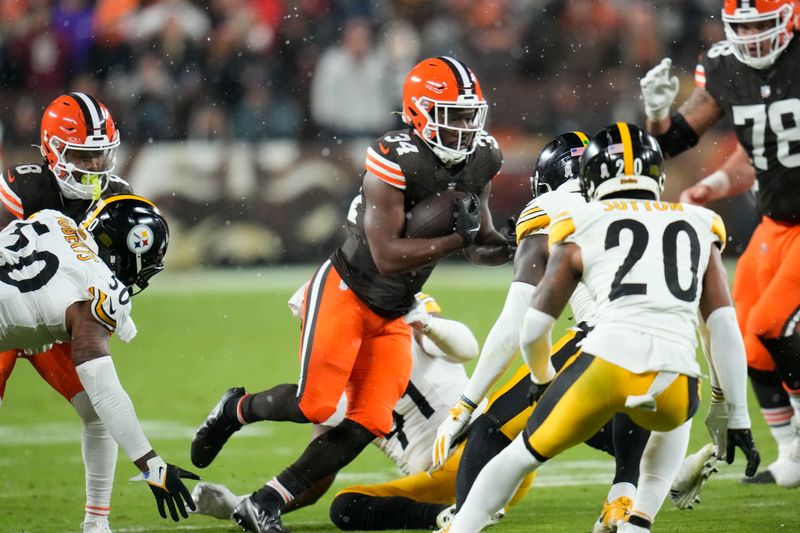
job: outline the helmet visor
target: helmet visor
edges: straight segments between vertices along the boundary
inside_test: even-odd
[[[66,165],[72,165],[77,172],[90,174],[93,173],[100,173],[104,174],[112,171],[115,164],[116,146],[102,149],[78,147],[71,145],[64,149],[62,159]]]

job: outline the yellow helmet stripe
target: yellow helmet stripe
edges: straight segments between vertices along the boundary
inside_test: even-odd
[[[154,207],[157,207],[152,202],[140,196],[129,194],[124,194],[120,195],[117,195],[104,198],[98,201],[95,208],[89,216],[85,219],[83,226],[84,228],[88,228],[91,223],[104,208],[108,205],[119,200],[130,199],[138,200],[148,204]]]
[[[623,122],[617,122],[617,126],[619,130],[623,147],[624,175],[629,176],[633,175],[633,153],[631,135],[627,123]]]
[[[577,136],[584,146],[588,145],[589,141],[588,137],[582,132],[580,131],[574,131],[573,133]]]

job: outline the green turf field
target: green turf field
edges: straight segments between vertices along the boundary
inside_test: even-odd
[[[189,443],[197,426],[227,387],[244,384],[251,392],[282,382],[296,382],[298,374],[297,349],[299,325],[289,314],[285,301],[312,270],[307,268],[197,274],[165,274],[155,279],[152,288],[134,300],[134,316],[140,333],[130,346],[115,340],[112,347],[120,378],[133,400],[152,444],[166,460],[190,468]],[[80,452],[80,421],[70,406],[38,377],[27,362],[20,360],[10,381],[0,414],[0,532],[77,532],[83,516],[83,470]],[[531,493],[494,531],[588,532],[599,512],[614,468],[610,458],[588,447],[578,447],[543,467]],[[773,532],[800,532],[800,492],[776,488],[743,486],[738,481],[744,465],[740,462],[723,468],[705,487],[702,504],[694,511],[678,511],[667,502],[657,519],[656,531]],[[232,439],[212,466],[199,472],[206,480],[225,483],[236,492],[251,492],[295,459],[310,436],[308,427],[289,424],[263,423],[245,428]],[[511,274],[509,269],[443,266],[435,273],[426,289],[438,298],[446,314],[469,324],[482,342],[500,309]],[[176,525],[159,517],[148,487],[127,480],[138,472],[122,454],[118,463],[111,522],[115,532],[178,531],[238,531],[234,523],[196,516]],[[350,484],[387,480],[397,475],[392,464],[376,450],[370,449],[339,475],[334,489]],[[285,516],[285,524],[294,531],[333,531],[326,514],[333,490],[315,506]],[[752,399],[754,430],[765,464],[775,458],[775,449]],[[706,409],[701,408],[692,436],[691,451],[708,440],[702,421]]]

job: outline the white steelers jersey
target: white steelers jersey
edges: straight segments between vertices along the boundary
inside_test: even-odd
[[[516,237],[518,242],[530,235],[549,235],[551,221],[556,219],[560,213],[585,205],[585,200],[580,191],[579,181],[575,179],[569,179],[556,190],[542,194],[531,200],[522,211],[518,219],[516,227]],[[582,283],[579,284],[570,299],[570,304],[576,322],[592,322],[595,312],[595,303]]]
[[[376,439],[375,443],[406,475],[427,470],[431,465],[431,454],[438,426],[443,422],[448,415],[450,407],[456,403],[469,381],[463,365],[428,355],[417,342],[412,342],[413,361],[412,372],[407,389],[395,406],[393,412],[394,423],[392,429],[384,438]]]
[[[130,316],[130,292],[96,255],[96,245],[90,235],[79,229],[74,221],[57,211],[45,210],[37,213],[27,219],[13,222],[0,232],[0,350],[19,349],[29,353],[36,353],[48,348],[50,344],[68,341],[70,337],[66,329],[65,318],[68,306],[77,301],[91,301],[92,314],[97,321],[126,342],[132,339],[136,331]]]
[[[580,247],[583,266],[583,281],[597,306],[593,329],[582,343],[583,350],[635,373],[663,370],[699,377],[700,370],[695,358],[697,317],[703,278],[708,264],[711,245],[725,246],[725,228],[719,216],[705,208],[683,204],[641,200],[616,199],[590,203],[561,215],[552,223],[549,240],[551,247],[560,243],[575,243]]]

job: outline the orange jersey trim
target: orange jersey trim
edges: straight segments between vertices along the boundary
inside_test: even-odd
[[[398,188],[402,189],[406,189],[406,180],[400,166],[381,156],[370,147],[367,151],[367,157],[365,165],[366,170],[374,174],[380,179]]]
[[[17,195],[11,190],[4,178],[0,178],[0,202],[14,215],[18,218],[22,218],[24,212],[21,201]]]

